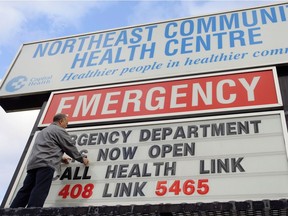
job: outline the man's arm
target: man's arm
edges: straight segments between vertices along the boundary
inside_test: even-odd
[[[79,162],[83,163],[84,165],[88,165],[89,161],[87,158],[82,156],[78,150],[75,145],[75,143],[71,138],[69,134],[64,129],[60,129],[59,132],[58,136],[59,138],[59,144],[63,151],[68,155]]]

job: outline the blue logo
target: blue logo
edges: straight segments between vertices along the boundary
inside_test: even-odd
[[[18,90],[25,86],[25,84],[27,81],[27,77],[23,76],[18,76],[14,78],[7,83],[6,87],[6,91],[11,92],[17,91]]]

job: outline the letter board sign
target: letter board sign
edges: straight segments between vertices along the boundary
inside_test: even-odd
[[[74,161],[69,165],[63,165],[60,174],[56,176],[45,204],[46,207],[57,206],[88,206],[146,204],[175,203],[218,202],[272,199],[280,199],[288,196],[287,132],[283,110],[266,112],[185,119],[140,123],[69,129],[69,133],[75,141],[77,148],[88,156],[90,163],[88,167]],[[25,175],[25,163],[22,163],[22,172],[14,189],[19,189]]]

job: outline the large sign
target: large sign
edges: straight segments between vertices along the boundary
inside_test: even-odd
[[[175,20],[87,34],[25,44],[23,45],[3,81],[0,91],[0,97],[10,97],[22,95],[32,95],[36,93],[67,89],[133,81],[177,76],[182,75],[192,75],[202,73],[272,65],[287,63],[288,43],[287,37],[288,27],[288,3],[283,3],[270,6],[190,18]]]
[[[251,109],[280,106],[282,103],[275,68],[261,68],[263,69],[241,71],[201,76],[197,76],[174,79],[160,80],[149,82],[135,83],[128,85],[114,86],[67,91],[56,92],[52,93],[41,119],[39,126],[41,127],[49,125],[56,113],[65,113],[69,115],[69,125],[109,121],[122,120],[168,116],[203,113],[221,111]]]
[[[69,165],[63,165],[61,173],[55,177],[48,197],[44,206],[88,206],[146,204],[172,203],[219,202],[248,200],[279,199],[287,197],[288,193],[287,133],[284,111],[267,112],[209,117],[132,124],[95,127],[74,128],[69,131],[78,148],[87,155],[90,161],[90,165],[86,167],[78,162],[73,162]],[[18,178],[18,184],[14,189],[18,190],[25,176],[25,170]],[[11,192],[10,200],[16,194]]]

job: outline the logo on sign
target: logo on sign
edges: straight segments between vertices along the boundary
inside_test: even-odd
[[[6,87],[6,91],[11,92],[17,91],[18,90],[24,87],[26,82],[27,82],[27,77],[23,76],[18,76],[16,77],[15,77],[7,83]]]

